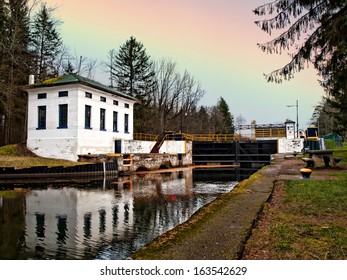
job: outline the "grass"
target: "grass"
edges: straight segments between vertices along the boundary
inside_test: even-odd
[[[264,211],[258,225],[253,231],[252,235],[246,246],[245,255],[247,259],[340,259],[347,260],[347,254],[347,171],[342,169],[341,166],[345,166],[347,162],[347,149],[345,145],[342,149],[334,149],[334,156],[343,157],[342,161],[339,165],[340,169],[332,169],[329,175],[335,176],[335,180],[300,180],[284,181],[275,192],[272,201],[265,206]],[[318,170],[314,172],[322,172]]]
[[[6,145],[8,146],[4,146],[0,147],[0,156],[20,156],[20,155],[17,150],[17,145]]]
[[[275,251],[281,258],[287,256],[294,259],[308,259],[312,258],[323,259],[346,259],[347,255],[347,220],[346,216],[347,202],[347,187],[346,189],[347,177],[345,172],[338,180],[330,181],[310,181],[308,180],[303,182],[293,181],[286,182],[285,187],[285,196],[282,207],[276,219],[277,223],[271,228],[272,237],[276,240],[273,244]]]
[[[0,190],[0,197],[3,197],[9,199],[13,199],[17,197],[17,192],[12,190],[8,191],[9,190],[4,191]]]
[[[7,167],[22,168],[26,168],[34,166],[46,166],[50,167],[55,166],[70,166],[80,164],[75,162],[65,160],[53,159],[38,157],[32,154],[25,150],[22,146],[16,145],[8,145],[0,147],[0,167]]]
[[[341,148],[336,148],[332,149],[334,153],[334,157],[341,157],[342,159],[342,160],[339,164],[339,166],[344,167],[342,166],[347,166],[347,143],[343,143],[343,147]]]

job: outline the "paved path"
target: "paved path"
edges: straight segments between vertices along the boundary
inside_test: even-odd
[[[213,259],[217,260],[228,259],[237,259],[241,258],[244,245],[258,216],[264,204],[269,198],[273,189],[274,181],[280,172],[283,161],[283,156],[276,155],[275,163],[257,172],[256,175],[240,184],[231,192],[222,196],[213,203],[202,209],[187,222],[155,240],[147,247],[139,251],[140,254],[133,254],[134,259],[173,259],[196,260]],[[200,216],[205,218],[201,219]]]

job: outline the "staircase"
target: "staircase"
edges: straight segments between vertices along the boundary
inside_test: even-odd
[[[160,148],[164,142],[165,138],[166,138],[166,134],[162,133],[158,136],[157,141],[151,150],[150,153],[159,153]]]

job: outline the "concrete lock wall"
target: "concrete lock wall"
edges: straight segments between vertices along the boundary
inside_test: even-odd
[[[122,143],[121,149],[122,153],[127,154],[131,154],[138,153],[142,154],[143,153],[150,153],[151,150],[154,146],[156,142],[154,141],[149,141],[129,140],[123,140]]]
[[[64,139],[60,138],[53,138],[49,139],[28,139],[27,145],[29,149],[37,155],[43,157],[64,159],[73,161],[77,161],[78,157],[77,152],[77,138]]]
[[[186,155],[178,154],[134,154],[132,158],[132,165],[128,167],[123,166],[123,172],[129,171],[148,170],[154,170],[177,167],[186,166],[191,164],[191,157]]]
[[[125,154],[134,154],[149,153],[154,146],[156,142],[154,141],[149,141],[129,140],[123,140],[122,143],[122,153]],[[159,151],[160,154],[185,154],[192,150],[192,146],[191,142],[183,141],[173,141],[167,140],[169,141],[164,141]]]
[[[304,139],[288,139],[282,138],[284,139],[278,139],[278,153],[291,153],[295,152],[298,153],[302,151],[304,147]]]
[[[152,147],[150,143],[154,144],[154,142],[144,141],[123,141],[125,142],[123,146],[127,148],[125,153],[132,151],[137,151],[134,153],[129,153],[132,154],[132,160],[130,165],[128,165],[121,160],[119,162],[119,171],[124,172],[133,172],[139,170],[156,170],[160,169],[192,165],[192,142],[180,141],[165,141],[170,143],[164,143],[159,153],[139,153],[139,151],[147,151]]]

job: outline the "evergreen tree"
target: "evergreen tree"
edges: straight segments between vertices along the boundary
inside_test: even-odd
[[[58,55],[61,49],[62,41],[59,34],[57,30],[58,21],[52,16],[52,11],[47,8],[44,3],[36,16],[33,23],[31,36],[32,42],[32,51],[35,57],[34,66],[34,71],[36,75],[38,81],[42,81],[48,78],[53,77],[58,75],[55,65],[55,61],[58,57]]]
[[[218,125],[216,131],[216,133],[223,134],[231,134],[234,132],[233,117],[229,110],[229,107],[225,100],[221,97],[220,98],[218,102],[217,107],[219,118]]]
[[[346,0],[276,0],[272,2],[261,6],[254,10],[254,14],[262,16],[266,15],[275,16],[255,22],[263,30],[271,35],[273,30],[280,29],[285,30],[279,36],[272,40],[263,44],[258,44],[261,49],[265,52],[272,53],[281,53],[289,50],[293,51],[290,62],[283,67],[274,71],[265,77],[270,81],[274,81],[279,82],[283,79],[292,79],[295,73],[304,69],[307,62],[312,62],[323,76],[329,67],[336,68],[339,66],[330,64],[346,58],[347,15],[347,4]]]
[[[114,52],[110,51],[112,57],[110,65],[109,65],[112,77],[111,76],[111,81],[117,81],[117,85],[116,88],[123,93],[127,94],[138,99],[139,103],[135,105],[134,112],[134,131],[139,132],[145,132],[146,126],[146,119],[143,117],[151,113],[149,106],[151,101],[152,94],[155,84],[153,66],[149,56],[146,53],[146,51],[142,43],[137,41],[134,37],[130,37],[125,44],[121,46],[115,58],[114,57]]]
[[[198,110],[196,120],[194,123],[195,123],[197,127],[194,129],[196,129],[196,133],[208,133],[212,132],[209,129],[209,115],[206,107],[202,106],[199,108],[199,112]]]
[[[25,140],[26,98],[22,91],[22,87],[27,83],[28,75],[28,66],[30,58],[28,54],[29,24],[27,0],[16,0],[6,1],[0,0],[0,30],[1,34],[0,39],[0,136],[0,144],[8,144],[21,142]]]
[[[115,60],[115,64],[113,68],[115,79],[117,82],[117,89],[124,93],[136,98],[140,100],[143,105],[148,105],[151,99],[151,94],[154,88],[154,73],[150,56],[148,56],[142,43],[137,41],[134,37],[130,37],[125,44],[121,46]]]

